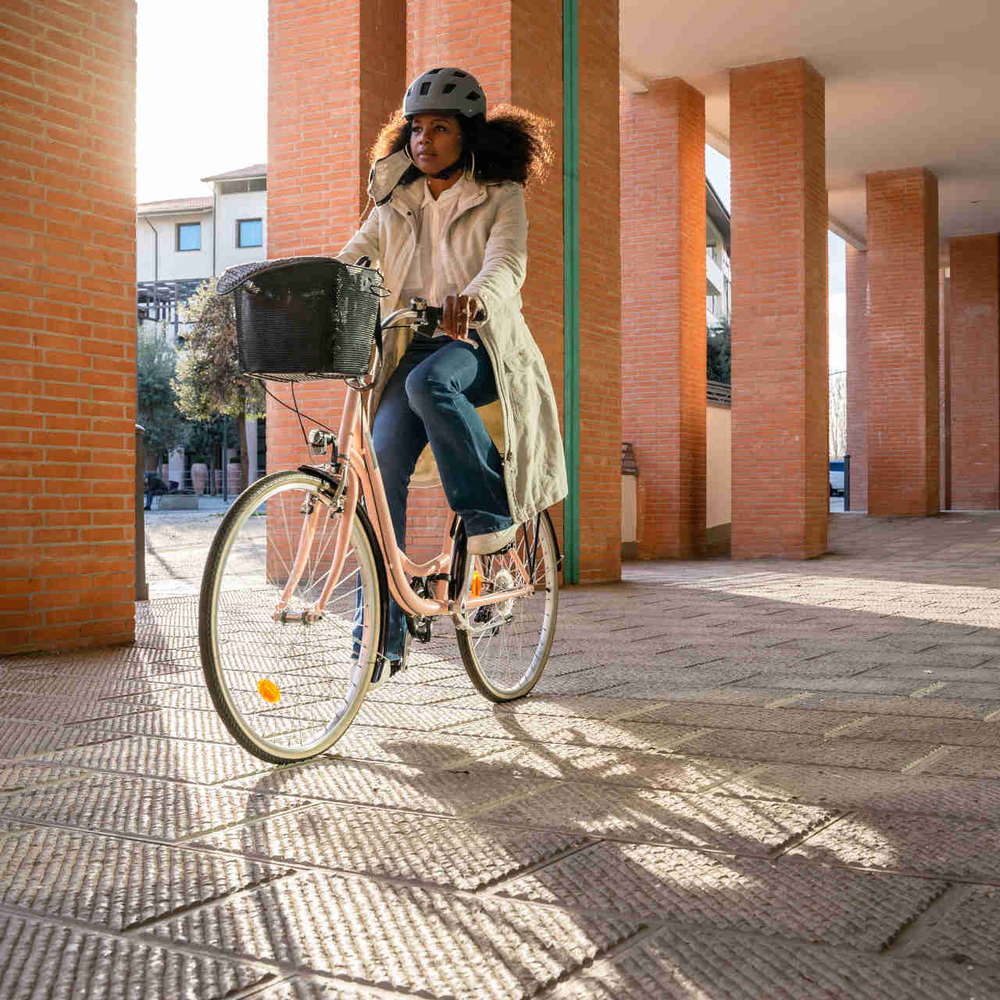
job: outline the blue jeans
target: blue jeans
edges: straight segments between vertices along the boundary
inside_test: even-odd
[[[415,337],[390,379],[383,394],[373,424],[373,440],[398,545],[404,548],[408,487],[418,458],[429,441],[450,508],[462,517],[468,534],[487,534],[512,525],[500,455],[475,409],[499,398],[491,363],[484,347],[442,337],[430,338]],[[386,658],[395,659],[402,657],[406,626],[403,610],[390,598]],[[478,335],[472,330],[470,334],[478,343]]]

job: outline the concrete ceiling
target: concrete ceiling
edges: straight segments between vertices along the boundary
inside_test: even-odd
[[[822,0],[719,0],[705,5],[669,0],[621,0],[621,80],[626,89],[639,91],[651,80],[679,76],[705,94],[708,143],[728,154],[729,118],[728,68],[802,56],[824,75],[826,82],[826,154],[831,228],[857,245],[865,246],[865,173],[924,165],[939,178],[940,238],[1000,231],[1000,6],[999,0]]]

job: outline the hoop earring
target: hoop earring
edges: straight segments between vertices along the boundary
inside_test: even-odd
[[[414,162],[409,148],[409,142],[403,147],[404,154],[407,159],[412,163]]]

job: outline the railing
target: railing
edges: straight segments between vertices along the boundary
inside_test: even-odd
[[[706,384],[707,388],[706,397],[708,402],[720,406],[731,407],[731,385],[719,382],[708,380]]]

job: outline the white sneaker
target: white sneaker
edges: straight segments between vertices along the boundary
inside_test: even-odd
[[[470,535],[467,540],[467,550],[470,554],[484,556],[493,554],[507,547],[515,540],[518,525],[511,525],[510,527],[493,532],[484,534]]]

